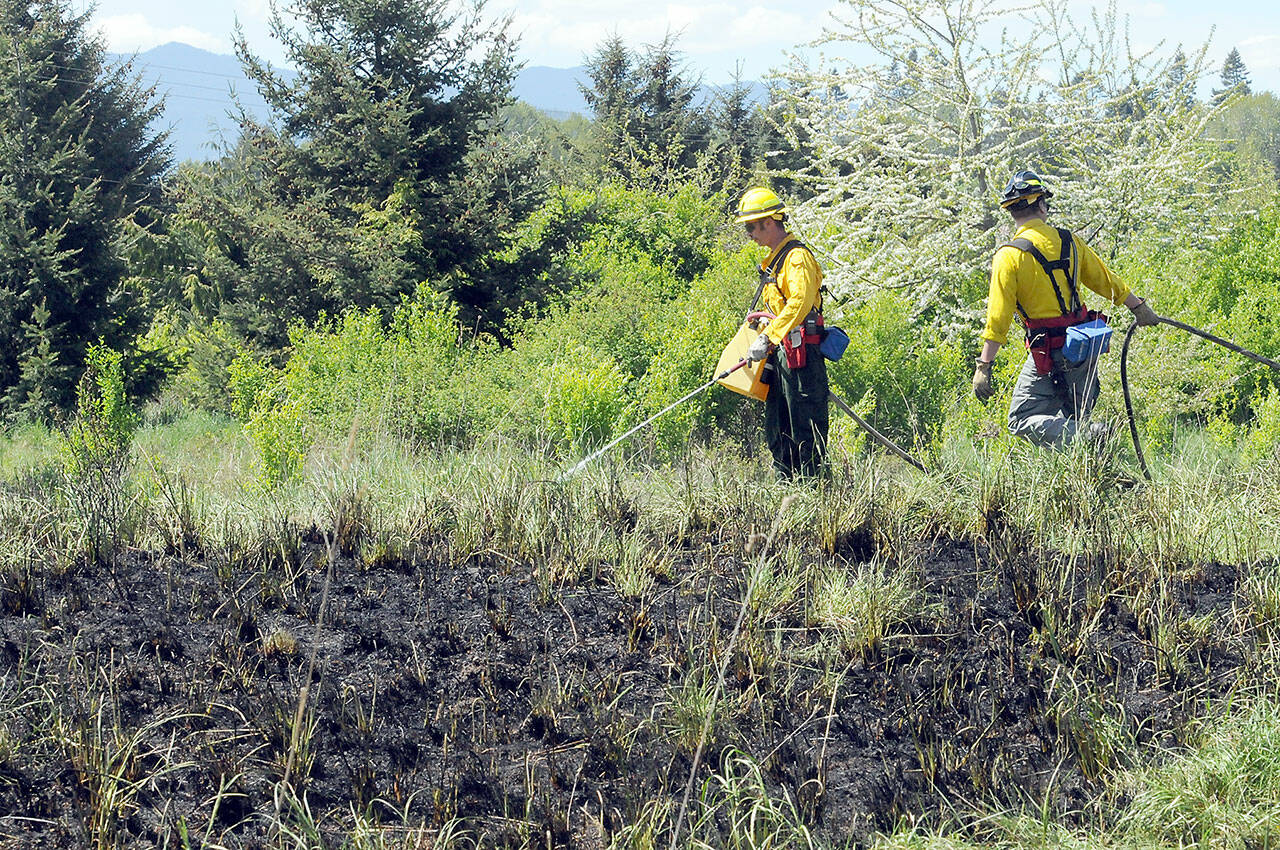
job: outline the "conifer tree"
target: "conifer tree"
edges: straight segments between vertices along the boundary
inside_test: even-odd
[[[715,152],[715,160],[723,176],[719,188],[726,188],[735,196],[746,188],[756,166],[763,165],[764,143],[767,133],[762,109],[752,102],[752,92],[750,86],[743,82],[739,74],[720,94],[714,113],[714,121],[719,140],[718,148]]]
[[[89,32],[88,13],[75,14],[65,0],[0,0],[0,413],[45,418],[70,408],[89,346],[98,343],[129,355],[144,320],[124,282],[126,270],[118,241],[124,221],[148,227],[161,196],[159,179],[169,163],[166,137],[150,128],[161,107],[152,90],[142,87],[129,67],[107,65],[103,44]]]
[[[580,83],[579,88],[593,116],[593,137],[587,146],[588,168],[597,175],[624,181],[634,156],[633,140],[638,131],[639,90],[640,86],[633,53],[616,33],[602,43],[586,62],[585,68],[589,83]]]
[[[1187,56],[1180,47],[1176,51],[1167,68],[1161,88],[1163,97],[1167,99],[1171,99],[1188,109],[1195,103],[1195,97],[1191,81],[1188,76],[1187,67]]]
[[[617,181],[629,186],[667,192],[691,178],[710,146],[713,121],[710,106],[696,102],[701,80],[689,74],[671,34],[641,54],[630,49],[617,34],[606,40],[586,63],[588,82],[579,86],[595,119],[596,137],[589,147],[589,165],[596,176]]]
[[[499,113],[511,100],[515,45],[507,36],[505,21],[488,21],[479,2],[461,13],[449,0],[297,0],[289,10],[291,24],[278,12],[272,26],[297,74],[285,74],[255,56],[241,37],[236,48],[248,76],[256,82],[272,113],[265,125],[241,116],[241,141],[216,169],[186,172],[181,190],[182,211],[208,249],[190,265],[208,278],[206,288],[218,292],[211,311],[266,347],[286,345],[288,326],[355,306],[389,310],[422,282],[450,295],[462,308],[462,321],[492,326],[503,316],[487,316],[494,290],[483,281],[486,261],[538,202],[534,153],[503,133]]]
[[[1233,47],[1225,59],[1221,72],[1221,78],[1222,87],[1213,91],[1212,101],[1214,105],[1219,105],[1228,98],[1237,95],[1251,95],[1251,89],[1247,69],[1237,48]]]

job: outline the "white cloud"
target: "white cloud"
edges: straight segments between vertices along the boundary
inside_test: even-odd
[[[158,27],[149,22],[144,14],[134,13],[107,17],[95,22],[97,30],[102,33],[110,50],[119,53],[140,52],[170,42],[180,42],[212,52],[230,53],[230,38],[215,36],[190,26]]]
[[[1280,69],[1280,35],[1274,34],[1263,34],[1250,37],[1241,41],[1239,45],[1242,60],[1251,73],[1256,70],[1261,71],[1268,71]]]
[[[1129,9],[1130,13],[1135,17],[1148,20],[1165,17],[1168,11],[1167,7],[1163,3],[1155,2],[1150,2],[1146,3],[1140,3],[1135,5]]]
[[[235,13],[243,23],[247,20],[267,21],[270,13],[270,0],[235,0],[234,7]]]
[[[723,2],[695,3],[672,3],[651,10],[615,0],[544,0],[512,9],[512,31],[519,36],[521,56],[528,64],[562,67],[582,64],[605,40],[616,33],[635,51],[659,43],[669,33],[676,37],[675,46],[684,55],[692,71],[706,71],[709,78],[727,78],[740,62],[748,78],[782,62],[784,52],[814,37],[826,19],[825,10],[830,0],[794,0],[790,5],[774,8],[761,4],[739,5]]]

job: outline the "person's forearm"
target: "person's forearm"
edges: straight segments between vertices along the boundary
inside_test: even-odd
[[[985,362],[989,362],[993,361],[1002,343],[991,340],[985,340],[978,359]]]

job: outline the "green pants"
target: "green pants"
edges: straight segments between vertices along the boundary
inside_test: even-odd
[[[1096,358],[1077,363],[1066,362],[1060,349],[1051,353],[1058,375],[1037,373],[1031,354],[1025,361],[1013,390],[1009,414],[1009,428],[1012,433],[1040,445],[1066,445],[1087,429],[1084,424],[1092,411],[1099,392]]]
[[[806,366],[793,370],[787,366],[785,353],[781,347],[769,355],[776,371],[765,402],[765,434],[775,468],[782,476],[816,476],[822,472],[829,422],[829,385],[825,360],[817,345],[807,345]]]

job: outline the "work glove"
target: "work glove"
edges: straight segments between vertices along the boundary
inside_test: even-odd
[[[1138,326],[1150,326],[1158,324],[1159,318],[1144,299],[1135,307],[1131,308],[1135,321]]]
[[[994,395],[995,391],[992,384],[991,377],[993,362],[977,360],[973,380],[973,391],[976,397],[984,403]]]
[[[762,360],[768,355],[771,342],[767,334],[761,333],[749,346],[746,353],[746,357],[750,362],[754,362]]]

